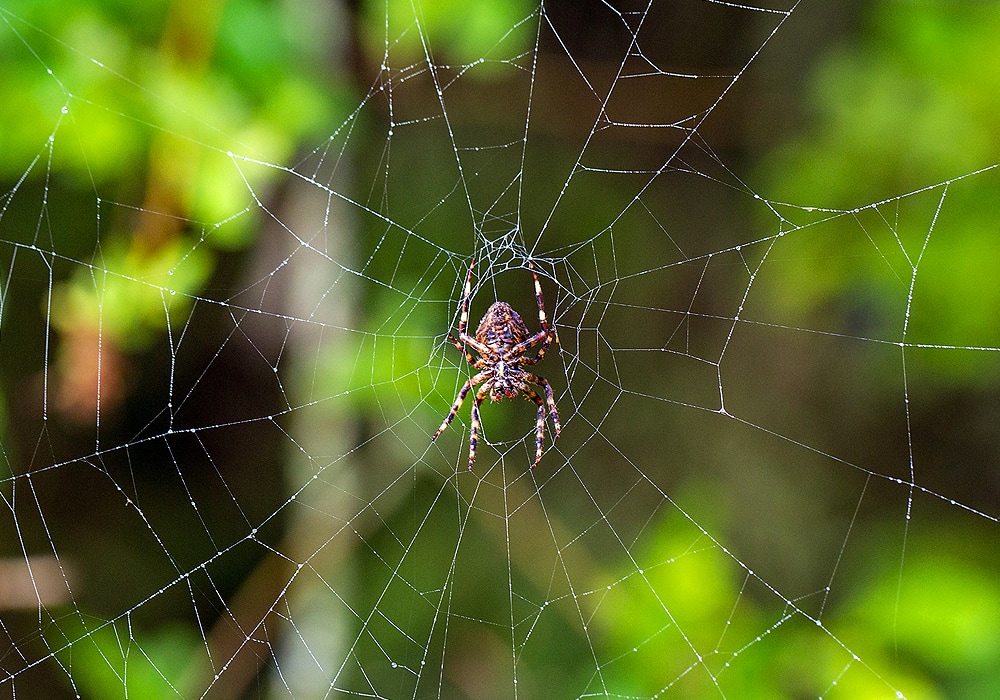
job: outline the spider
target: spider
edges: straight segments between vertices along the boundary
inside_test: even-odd
[[[467,334],[472,277],[475,260],[472,260],[465,284],[459,328],[459,340],[449,333],[448,339],[479,372],[464,383],[447,417],[432,437],[433,441],[446,429],[458,412],[468,393],[479,385],[471,412],[471,430],[469,460],[469,470],[473,470],[480,425],[480,406],[488,395],[494,402],[506,398],[515,398],[520,392],[537,405],[536,452],[532,470],[542,457],[546,408],[546,402],[555,428],[555,439],[559,437],[561,428],[551,386],[545,378],[523,369],[540,361],[553,340],[558,343],[555,328],[547,322],[539,280],[530,261],[529,266],[533,277],[541,330],[532,336],[517,312],[506,302],[498,301],[490,306],[477,328],[475,338]],[[544,391],[544,401],[528,384],[540,386]],[[542,343],[535,357],[526,356],[527,351]],[[469,346],[481,356],[477,360],[464,346]]]

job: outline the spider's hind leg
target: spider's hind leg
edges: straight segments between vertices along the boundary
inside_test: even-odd
[[[535,468],[541,459],[543,451],[545,416],[545,403],[541,397],[530,388],[526,387],[523,390],[527,397],[536,404],[538,410],[536,426],[536,454],[531,469]]]
[[[431,438],[433,442],[448,426],[457,414],[469,391],[483,381],[484,377],[483,373],[479,373],[470,379],[464,384],[447,416],[439,428]]]
[[[553,422],[555,430],[555,436],[552,441],[558,438],[561,432],[561,426],[558,411],[554,399],[553,391],[549,382],[543,377],[529,373],[525,373],[526,380],[543,388],[545,395],[545,402],[547,403]]]
[[[486,384],[477,392],[471,412],[470,441],[470,447],[468,469],[472,471],[475,458],[480,426],[480,406],[484,401],[489,391],[489,384]]]

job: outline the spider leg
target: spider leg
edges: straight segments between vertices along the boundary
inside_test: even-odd
[[[536,404],[538,411],[536,426],[536,454],[531,469],[535,468],[541,459],[543,450],[545,417],[545,403],[539,395],[529,387],[525,386],[522,390],[530,400]]]
[[[534,358],[520,358],[520,363],[532,365],[541,360],[545,352],[554,340],[558,344],[559,340],[554,326],[549,324],[546,315],[540,282],[535,272],[533,264],[529,261],[528,265],[533,277],[535,292],[539,315],[540,332],[523,341],[512,348],[509,354],[513,356],[518,356],[543,341],[542,346]]]
[[[461,342],[449,333],[448,340],[464,354],[468,362],[482,370],[482,365],[477,363],[477,361],[461,343],[465,343],[481,354],[487,353],[488,349],[474,338],[468,335],[466,331],[468,326],[471,291],[471,280],[475,262],[473,258],[464,287],[461,316],[458,329]]]
[[[470,390],[474,387],[483,382],[485,378],[484,373],[479,373],[467,381],[459,392],[456,400],[444,421],[436,432],[432,435],[432,441],[436,439],[448,426],[452,421],[457,413]]]
[[[459,337],[462,342],[470,346],[482,355],[486,355],[491,352],[490,348],[480,342],[475,338],[464,333],[461,333]],[[456,346],[460,346],[459,345],[450,334],[449,337]]]
[[[471,263],[465,284],[463,296],[462,309],[459,326],[459,333],[460,337],[465,335],[469,317],[469,306],[471,294],[471,281],[475,260],[474,258]]]
[[[527,381],[542,387],[544,391],[546,400],[553,422],[555,429],[555,438],[558,438],[561,432],[561,427],[552,389],[548,381],[543,377],[530,373],[525,373],[524,377]]]
[[[547,334],[543,343],[536,356],[530,357],[522,355],[518,358],[518,362],[523,365],[533,365],[538,363],[543,357],[546,351],[551,344],[554,336],[553,329],[551,329]],[[520,347],[520,345],[524,345],[537,336],[534,336],[516,347]],[[558,338],[556,337],[554,341],[558,343]],[[531,347],[529,345],[525,350]]]
[[[479,432],[480,422],[480,407],[488,394],[492,382],[487,382],[476,394],[471,413],[469,465],[469,471],[473,471],[473,465],[475,458]]]
[[[484,365],[482,359],[478,360],[469,352],[465,348],[452,334],[448,334],[448,340],[461,352],[462,352],[469,363],[478,369],[483,369]]]
[[[547,322],[542,293],[542,289],[533,265],[529,260],[529,268],[532,274],[534,280],[535,294],[539,310],[539,319],[540,325],[543,331],[547,331],[549,326]]]
[[[538,361],[543,355],[545,350],[552,342],[552,332],[544,330],[536,334],[519,343],[506,352],[506,357],[516,357],[540,342],[545,341],[537,356],[531,364]]]

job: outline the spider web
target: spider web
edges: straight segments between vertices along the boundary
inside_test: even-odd
[[[969,87],[988,80],[989,51],[960,69],[934,64],[941,98],[915,78],[895,84],[889,67],[852,84],[865,55],[846,42],[855,21],[882,39],[956,31],[949,57],[974,57],[998,21],[989,9],[956,6],[941,14],[847,17],[819,3],[365,3],[354,13],[310,6],[257,17],[254,3],[233,3],[219,16],[188,14],[186,45],[217,29],[221,54],[243,55],[284,132],[230,115],[240,87],[133,62],[110,16],[60,23],[31,6],[0,8],[2,54],[21,67],[3,111],[4,185],[0,199],[3,498],[0,613],[2,697],[903,697],[988,696],[1000,665],[997,499],[996,160],[983,104],[971,105]],[[486,402],[475,469],[467,472],[470,401],[435,442],[429,440],[472,370],[446,338],[457,331],[465,274],[475,258],[470,326],[497,300],[508,301],[536,332],[530,263],[538,273],[559,342],[533,370],[553,383],[563,431],[534,470],[534,405],[525,401]],[[281,34],[318,64],[337,56],[326,98],[277,73],[247,27]],[[906,132],[877,112],[873,96],[900,84]],[[804,114],[803,90],[826,117]],[[204,70],[192,48],[185,71]],[[307,125],[307,106],[324,119]]]

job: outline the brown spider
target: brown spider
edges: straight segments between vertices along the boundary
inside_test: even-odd
[[[445,420],[431,438],[436,439],[450,424],[471,389],[482,384],[476,393],[471,415],[469,470],[473,470],[480,423],[480,406],[488,394],[493,402],[523,393],[538,407],[536,430],[536,454],[532,470],[542,457],[545,419],[547,402],[555,429],[555,439],[559,437],[561,428],[551,386],[545,378],[524,370],[523,366],[537,364],[553,341],[559,342],[554,328],[548,325],[543,302],[541,285],[531,263],[529,267],[533,276],[541,330],[531,337],[519,314],[506,302],[498,301],[490,306],[480,323],[474,338],[466,333],[468,323],[472,273],[475,261],[473,259],[465,284],[459,328],[459,340],[449,333],[448,340],[464,354],[469,364],[481,371],[465,382]],[[545,401],[528,384],[534,384],[544,388]],[[536,356],[530,357],[524,353],[542,342]],[[481,356],[477,360],[462,344],[469,346]]]

